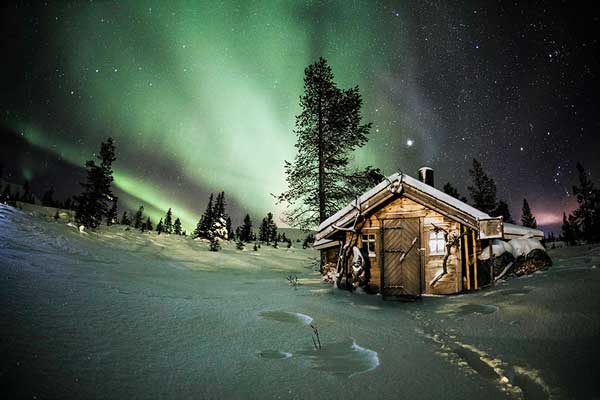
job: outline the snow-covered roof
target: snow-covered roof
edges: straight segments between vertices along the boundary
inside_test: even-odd
[[[315,249],[319,250],[334,247],[339,246],[340,242],[336,240],[332,240],[323,238],[314,242],[312,247]]]
[[[527,236],[540,238],[544,238],[544,232],[540,230],[519,225],[508,223],[503,224],[505,239],[507,235],[508,236],[517,237]]]
[[[434,187],[420,181],[407,175],[402,174],[402,183],[410,185],[412,187],[430,195],[435,198],[477,219],[483,219],[490,218],[489,215],[439,190]]]
[[[398,182],[404,186],[408,186],[420,192],[424,193],[449,206],[464,213],[475,220],[490,218],[489,215],[435,188],[405,174],[397,173],[390,176],[385,180],[363,194],[358,199],[353,201],[321,223],[319,227],[319,233],[339,221],[343,217],[359,206],[365,204],[376,195],[383,191],[388,191],[391,198],[394,194],[387,188],[393,183]]]

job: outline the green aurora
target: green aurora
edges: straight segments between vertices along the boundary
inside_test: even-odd
[[[170,183],[182,179],[210,192],[224,190],[227,196],[256,217],[272,210],[281,215],[284,206],[275,204],[271,194],[284,191],[283,161],[292,159],[295,153],[293,129],[305,66],[321,55],[329,59],[340,87],[359,85],[365,101],[363,109],[365,120],[374,122],[371,143],[355,155],[356,166],[372,164],[392,173],[396,167],[393,153],[387,146],[388,136],[419,137],[406,127],[388,125],[388,121],[401,119],[388,91],[381,90],[392,61],[384,50],[388,46],[403,46],[389,37],[390,30],[403,29],[399,19],[390,20],[390,25],[372,22],[383,20],[372,13],[390,14],[387,8],[375,12],[367,1],[347,6],[347,1],[331,2],[326,9],[318,3],[272,2],[233,2],[178,2],[174,5],[130,2],[116,6],[110,2],[63,4],[46,14],[50,45],[62,58],[46,68],[55,70],[56,82],[47,93],[47,117],[34,120],[21,116],[12,125],[32,144],[57,153],[72,164],[83,165],[107,135],[115,137],[118,159],[115,165],[115,183],[118,189],[134,197],[124,206],[134,210],[141,203],[152,208],[151,216],[156,220],[170,206],[189,229],[194,226],[207,199],[196,199],[197,207],[182,199],[187,188]],[[69,121],[57,121],[51,116],[68,110]]]

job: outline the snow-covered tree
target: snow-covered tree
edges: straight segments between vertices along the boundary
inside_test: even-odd
[[[305,68],[304,85],[304,92],[300,99],[300,114],[296,116],[295,128],[297,153],[293,162],[285,161],[285,170],[288,190],[278,196],[278,202],[287,203],[286,220],[290,225],[305,228],[317,225],[355,196],[357,187],[356,182],[349,184],[350,180],[372,175],[373,169],[361,174],[350,170],[350,154],[356,149],[366,144],[371,124],[361,124],[361,113],[362,99],[357,86],[343,91],[336,86],[331,68],[325,59],[321,59]]]
[[[535,218],[532,213],[529,205],[526,199],[524,197],[523,202],[522,211],[521,222],[523,226],[533,228],[537,228],[537,223]]]
[[[213,237],[210,239],[210,243],[209,247],[210,251],[220,251],[221,249],[221,247],[219,239],[217,237]]]
[[[481,164],[478,160],[473,159],[472,169],[469,170],[472,180],[472,186],[468,187],[473,203],[474,207],[488,214],[493,214],[497,206],[496,187],[494,180],[486,175]]]

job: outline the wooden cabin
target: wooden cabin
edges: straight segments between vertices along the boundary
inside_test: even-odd
[[[478,288],[491,282],[490,270],[484,271],[477,257],[492,238],[510,239],[526,235],[542,239],[543,232],[515,225],[503,223],[500,218],[493,218],[465,203],[460,201],[433,187],[433,171],[428,168],[421,168],[418,180],[402,173],[394,174],[330,217],[319,226],[314,247],[322,252],[325,263],[335,264],[339,275],[351,276],[351,256],[354,245],[361,250],[368,272],[367,291],[380,293],[385,296],[419,296],[423,294],[452,294]]]

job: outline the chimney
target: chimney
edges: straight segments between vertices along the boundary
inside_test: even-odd
[[[423,167],[418,170],[418,180],[428,185],[433,187],[434,185],[434,172],[432,168],[427,167]]]

